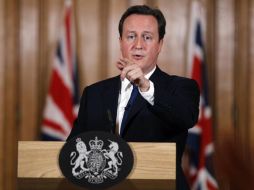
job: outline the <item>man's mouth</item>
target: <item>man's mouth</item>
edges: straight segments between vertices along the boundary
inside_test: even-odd
[[[144,58],[144,55],[138,54],[133,54],[132,57],[136,60],[140,60]]]

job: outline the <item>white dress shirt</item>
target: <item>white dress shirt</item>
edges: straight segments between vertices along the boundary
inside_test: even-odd
[[[133,87],[129,80],[125,78],[124,79],[121,83],[121,89],[119,93],[118,104],[116,122],[116,124],[118,131],[116,132],[120,133],[120,129],[123,117],[125,110],[125,108],[130,98]],[[144,99],[148,101],[151,105],[154,105],[154,86],[153,82],[149,80],[150,86],[147,92],[141,92],[139,88],[139,92]],[[145,76],[146,79],[149,79],[151,75],[152,75],[156,68],[156,66],[154,69],[147,74]]]

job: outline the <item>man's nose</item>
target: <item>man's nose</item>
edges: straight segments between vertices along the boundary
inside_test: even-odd
[[[136,38],[135,45],[135,49],[143,49],[143,43],[142,38]]]

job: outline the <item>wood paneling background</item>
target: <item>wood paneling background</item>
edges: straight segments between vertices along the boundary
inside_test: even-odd
[[[4,51],[4,44],[5,40],[4,39],[5,35],[5,31],[0,27],[0,68],[0,87],[1,91],[4,89],[4,77],[5,69],[4,64],[5,60]],[[4,140],[4,128],[3,130],[4,122],[4,114],[0,114],[0,168],[3,168],[4,152],[3,148],[4,144],[3,142]],[[4,26],[5,25],[4,18],[4,5],[5,5],[3,1],[0,1],[0,26]],[[0,98],[0,113],[3,113],[4,111],[4,99],[3,92],[1,92]],[[3,187],[3,176],[4,172],[0,172],[0,188]]]
[[[215,20],[215,27],[214,31],[215,39],[214,38],[215,47],[212,53],[215,58],[215,62],[212,64],[215,64],[215,100],[216,110],[213,111],[216,116],[216,125],[225,128],[232,128],[234,122],[233,117],[233,101],[234,97],[233,90],[234,80],[233,76],[234,76],[233,70],[234,65],[235,31],[235,25],[234,4],[234,0],[226,0],[222,1],[216,1],[214,14]]]
[[[40,126],[55,50],[63,14],[63,0],[0,0],[0,129],[0,176],[0,189],[15,189],[17,140],[39,140]],[[206,8],[207,18],[206,45],[210,91],[210,99],[213,110],[213,121],[215,128],[215,138],[223,138],[224,131],[235,131],[242,144],[247,144],[244,148],[245,154],[254,144],[254,98],[254,36],[254,2],[250,0],[217,0],[213,1],[201,0]],[[190,0],[78,0],[74,0],[74,6],[76,21],[77,48],[80,79],[80,91],[85,86],[95,82],[118,74],[115,63],[120,55],[118,40],[118,22],[123,11],[130,5],[146,3],[150,5],[157,6],[164,12],[167,22],[166,34],[162,51],[159,60],[159,66],[168,73],[177,75],[186,76],[186,51],[190,4]]]
[[[250,90],[249,99],[249,127],[250,133],[249,133],[252,147],[254,144],[254,118],[253,120],[254,112],[254,84],[254,61],[254,39],[252,36],[253,33],[254,35],[254,20],[253,22],[254,16],[254,1],[251,1],[249,7],[250,7],[249,16],[250,20],[249,31],[249,56],[250,56],[249,61],[250,65],[249,72],[250,72],[249,77],[250,82],[249,80],[250,87],[249,85]],[[252,158],[254,158],[254,154],[253,152]]]

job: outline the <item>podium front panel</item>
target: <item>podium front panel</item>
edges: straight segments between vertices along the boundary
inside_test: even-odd
[[[84,189],[70,183],[63,176],[58,166],[58,158],[60,150],[64,144],[64,142],[27,141],[20,141],[18,145],[18,190],[27,190],[34,189],[32,190],[57,189],[61,190],[68,189]],[[131,189],[154,190],[175,189],[176,166],[176,148],[174,143],[128,143],[133,150],[134,158],[134,168],[127,178],[121,183],[107,190],[124,189]]]

